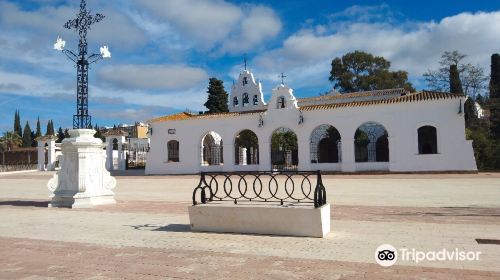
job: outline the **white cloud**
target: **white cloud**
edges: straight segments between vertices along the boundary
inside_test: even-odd
[[[247,16],[242,19],[240,26],[240,30],[232,37],[227,40],[222,47],[222,51],[227,51],[231,53],[239,53],[253,49],[268,38],[272,38],[280,32],[282,25],[279,19],[272,9],[260,6],[254,6],[249,8],[249,12]]]
[[[207,80],[208,75],[203,69],[181,65],[116,65],[112,66],[105,66],[100,69],[98,73],[100,78],[103,82],[108,83],[117,88],[163,90],[173,90],[189,88],[196,86]]]
[[[248,50],[274,37],[281,29],[281,21],[271,8],[245,4],[240,6],[219,0],[170,0],[166,1],[146,0],[137,4],[169,27],[173,26],[169,31],[178,32],[170,37],[182,36],[186,41],[193,41],[197,48],[204,51],[216,49],[220,52],[240,53]],[[143,22],[149,25],[153,32],[159,28],[158,24],[151,25],[152,20]]]
[[[469,55],[468,60],[473,63],[477,63],[488,69],[490,55],[500,50],[500,12],[463,13],[445,18],[438,22],[405,22],[398,25],[390,20],[383,22],[352,21],[339,23],[344,27],[339,29],[333,21],[325,29],[324,25],[310,27],[299,31],[287,38],[279,48],[264,52],[255,58],[253,64],[257,70],[263,72],[266,79],[267,73],[279,73],[283,71],[290,73],[289,78],[292,87],[295,83],[301,86],[318,86],[327,84],[331,60],[344,54],[356,50],[361,50],[385,57],[392,62],[392,69],[404,70],[408,71],[412,79],[418,79],[428,68],[436,68],[441,54],[448,50],[456,50]],[[359,8],[355,14],[359,16]]]

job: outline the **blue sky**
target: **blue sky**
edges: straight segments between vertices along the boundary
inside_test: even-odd
[[[88,35],[89,52],[98,52],[100,45],[109,45],[112,58],[93,65],[90,71],[90,113],[95,124],[106,125],[144,121],[152,117],[189,109],[195,111],[202,110],[205,101],[208,78],[214,76],[225,81],[227,91],[242,68],[244,55],[248,57],[250,68],[263,85],[266,97],[279,82],[278,74],[285,71],[287,84],[293,88],[297,97],[313,96],[331,89],[328,79],[331,59],[355,50],[362,50],[386,57],[391,61],[393,70],[408,70],[411,80],[418,89],[426,88],[421,77],[426,70],[436,68],[440,55],[447,50],[457,50],[468,55],[467,61],[482,66],[488,72],[490,54],[500,51],[500,1],[256,1],[180,0],[106,1],[88,0],[88,6],[92,11],[104,14],[106,18],[94,26]],[[0,131],[12,130],[14,110],[20,109],[23,124],[28,119],[33,129],[35,120],[39,115],[44,130],[47,119],[54,119],[55,126],[69,127],[75,110],[76,69],[64,55],[52,49],[55,39],[60,36],[67,41],[66,48],[74,50],[78,47],[76,34],[63,28],[64,23],[77,15],[79,1],[48,0],[0,1]]]

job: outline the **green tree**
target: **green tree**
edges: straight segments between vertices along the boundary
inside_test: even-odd
[[[53,121],[51,120],[49,120],[47,124],[46,130],[46,134],[44,135],[55,135],[54,127],[53,125]]]
[[[274,132],[272,136],[271,141],[272,150],[277,151],[292,151],[297,149],[298,148],[297,143],[297,137],[295,133],[293,131],[289,130],[279,130]]]
[[[100,139],[104,142],[105,140],[105,136],[103,135],[101,130],[102,130],[97,124],[97,122],[94,127],[94,128],[96,131],[96,133],[94,135],[95,138],[99,138]]]
[[[458,70],[457,65],[450,65],[449,70],[450,93],[452,93],[463,94],[463,90],[459,74]]]
[[[59,127],[57,135],[58,139],[56,141],[57,143],[61,143],[64,139],[66,137],[64,132],[62,128],[60,127]]]
[[[29,124],[27,120],[26,123],[24,127],[22,139],[22,146],[25,147],[31,147],[32,143],[32,139],[31,134],[32,132]]]
[[[37,138],[41,136],[42,136],[41,128],[40,123],[39,116],[37,119],[36,130],[35,134],[35,138]]]
[[[20,114],[18,110],[15,111],[14,124],[14,128],[13,128],[15,133],[17,133],[21,138],[22,136],[22,129],[20,121]]]
[[[70,135],[68,129],[65,129],[64,132],[65,138],[70,138]]]
[[[228,112],[228,95],[223,86],[223,81],[217,79],[213,77],[209,79],[209,83],[207,92],[208,96],[207,100],[204,105],[208,110],[209,113]]]
[[[491,70],[489,88],[489,98],[490,120],[490,130],[492,137],[499,141],[500,141],[500,54],[493,54],[491,57]]]
[[[460,53],[457,51],[444,51],[439,62],[440,67],[435,70],[429,70],[423,75],[427,83],[427,85],[431,90],[447,92],[451,92],[450,85],[450,66],[456,64],[460,79],[462,85],[463,93],[473,97],[485,90],[487,78],[482,67],[464,61],[467,55]]]
[[[415,91],[408,79],[408,73],[405,71],[390,71],[390,62],[384,58],[360,51],[356,51],[346,54],[340,58],[334,58],[331,63],[331,68],[329,80],[332,82],[335,89],[342,93],[362,91],[377,90],[395,88],[404,88],[410,91]]]
[[[23,143],[22,138],[15,132],[13,131],[3,132],[3,137],[0,137],[0,147],[1,147],[3,151],[10,151],[22,145]]]
[[[244,147],[248,149],[252,147],[257,147],[258,145],[258,139],[254,132],[250,130],[247,129],[240,132],[235,140],[235,141],[236,146]]]

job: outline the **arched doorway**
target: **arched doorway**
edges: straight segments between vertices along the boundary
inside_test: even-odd
[[[202,139],[201,144],[201,165],[207,166],[210,165],[223,165],[223,146],[222,137],[216,132],[211,131],[206,133]]]
[[[384,126],[380,124],[373,122],[367,122],[358,127],[356,131],[354,139],[355,145],[355,162],[389,162],[389,155],[388,134]]]
[[[252,131],[248,129],[244,129],[236,135],[234,144],[235,150],[235,165],[254,165],[259,164],[259,157],[258,138],[256,134]]]
[[[298,149],[297,136],[291,129],[282,127],[274,131],[271,137],[271,160],[272,170],[280,171],[297,170],[298,162],[299,162],[298,155]]]
[[[324,124],[314,129],[311,134],[310,143],[311,163],[337,163],[341,161],[341,138],[340,134],[336,128],[330,125]]]

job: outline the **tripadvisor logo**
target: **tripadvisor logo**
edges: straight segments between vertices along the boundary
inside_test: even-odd
[[[457,248],[453,250],[442,249],[438,251],[419,251],[414,248],[410,249],[406,248],[400,248],[399,251],[393,246],[388,244],[382,244],[375,251],[375,259],[378,264],[382,266],[387,267],[394,265],[398,259],[398,255],[402,261],[407,261],[417,263],[423,261],[478,261],[482,252],[478,251],[462,251]]]
[[[395,264],[397,260],[397,252],[396,248],[391,245],[387,244],[383,244],[378,247],[375,252],[375,259],[378,264],[385,267],[391,266]]]

